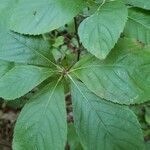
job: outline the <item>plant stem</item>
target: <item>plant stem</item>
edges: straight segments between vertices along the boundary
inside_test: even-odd
[[[77,38],[78,44],[79,48],[78,46],[77,57],[77,61],[79,61],[81,52],[81,48],[82,44],[81,45],[78,33],[78,24],[77,19],[78,18],[74,17],[75,31],[76,36]]]

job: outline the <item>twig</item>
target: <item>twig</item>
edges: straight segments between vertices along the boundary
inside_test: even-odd
[[[78,47],[77,56],[77,61],[79,61],[81,52],[81,45],[78,33],[78,24],[77,19],[78,18],[74,17],[75,31],[75,33],[77,38],[79,49]]]

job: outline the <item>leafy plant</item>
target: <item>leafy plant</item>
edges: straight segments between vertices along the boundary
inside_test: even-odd
[[[37,91],[26,104],[22,110],[19,117],[14,131],[13,146],[13,150],[63,150],[68,140],[71,149],[102,150],[144,150],[145,148],[142,131],[139,123],[135,115],[130,109],[130,105],[145,103],[150,100],[150,45],[150,6],[150,0],[144,0],[75,0],[0,0],[0,11],[0,96],[7,101],[14,100],[24,95],[36,87]],[[71,92],[74,120],[67,132],[67,117],[65,99],[65,95]],[[70,35],[76,36],[76,39],[70,39],[73,44],[68,46],[67,40],[63,33],[66,29]],[[63,26],[67,23],[68,27]]]

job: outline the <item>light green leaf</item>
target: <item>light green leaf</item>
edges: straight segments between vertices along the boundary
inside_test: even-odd
[[[14,65],[15,66],[11,67],[10,68],[5,70],[5,73],[2,74],[4,75],[0,77],[0,97],[1,97],[7,100],[12,100],[18,98],[22,96],[33,89],[35,87],[43,81],[52,75],[54,71],[48,68],[36,67],[37,66],[27,65]]]
[[[65,104],[65,100],[63,87],[57,83],[51,83],[45,87],[38,93],[26,104],[21,113],[15,127],[13,143],[13,150],[63,150],[65,146],[67,139],[67,128]]]
[[[146,44],[150,44],[150,13],[149,11],[135,8],[131,8],[130,10],[129,8],[129,13],[128,20],[126,24],[126,26],[124,32],[125,36],[129,37],[134,38]]]
[[[150,0],[125,0],[127,4],[128,4],[138,7],[145,9],[150,10]]]
[[[150,100],[150,91],[149,93],[150,85],[150,51],[145,50],[140,48],[136,42],[131,41],[128,39],[121,39],[118,43],[118,44],[105,61],[100,61],[94,57],[90,55],[85,57],[78,62],[70,72],[76,76],[84,82],[88,88],[92,91],[97,95],[109,101],[122,104],[129,104],[142,103],[147,101]]]
[[[72,89],[73,105],[74,121],[77,132],[84,146],[84,150],[144,150],[144,142],[142,132],[140,128],[140,126],[137,120],[135,115],[133,113],[128,107],[122,106],[108,102],[98,97],[86,88],[83,83],[82,83],[71,78],[72,82]]]
[[[112,2],[105,3],[101,8],[96,11],[94,15],[91,16],[86,19],[80,24],[78,33],[81,41],[84,47],[91,53],[97,57],[101,59],[105,59],[108,54],[114,46],[118,39],[120,35],[124,28],[126,20],[127,20],[127,9],[123,3],[119,1],[110,1]]]
[[[84,5],[84,0],[75,0],[77,1],[69,0],[23,0],[19,0],[14,9],[11,19],[11,23],[10,28],[15,31],[20,33],[31,34],[40,34],[48,32],[58,28],[62,26],[71,21],[74,16],[75,16],[83,9]]]

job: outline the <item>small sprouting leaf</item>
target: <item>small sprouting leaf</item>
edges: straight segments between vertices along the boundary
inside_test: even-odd
[[[124,32],[125,36],[129,37],[134,38],[146,44],[150,44],[150,13],[149,11],[135,8],[130,8],[129,11],[128,21],[127,21]]]
[[[64,25],[70,21],[71,21],[74,16],[75,16],[83,9],[84,5],[84,0],[41,0],[19,0],[15,6],[11,19],[11,23],[10,28],[15,31],[20,33],[29,34],[42,34],[51,31]]]
[[[136,117],[133,113],[128,107],[122,106],[108,102],[103,99],[102,99],[94,94],[86,88],[84,84],[80,82],[75,80],[72,77],[72,89],[73,105],[74,123],[78,134],[81,140],[85,150],[144,150],[144,142],[142,132],[139,124]]]
[[[126,20],[127,20],[127,9],[123,3],[119,1],[114,1],[106,3],[91,16],[86,19],[80,24],[78,33],[81,41],[84,47],[91,53],[97,57],[101,59],[105,59],[108,54],[114,46],[118,39],[120,35],[124,28]]]
[[[0,78],[0,97],[1,97],[7,100],[12,100],[20,97],[32,90],[35,87],[43,81],[49,77],[53,74],[53,70],[46,68],[38,67],[30,65],[13,65],[15,66],[8,68],[10,69],[6,69],[2,76]]]
[[[150,0],[125,0],[127,4],[129,4],[133,6],[138,7],[145,9],[150,10]]]
[[[17,121],[14,133],[13,146],[13,150],[60,150],[64,149],[67,139],[67,126],[65,104],[65,99],[63,87],[60,84],[56,83],[51,83],[45,87],[38,93],[26,104],[21,113],[18,120]]]
[[[71,72],[85,83],[87,87],[97,95],[104,99],[109,100],[116,103],[125,104],[129,104],[142,103],[150,100],[150,91],[149,93],[150,86],[150,70],[149,72],[150,64],[150,51],[142,49],[140,47],[137,43],[132,41],[128,39],[121,39],[105,61],[101,61],[90,55],[85,57],[78,62],[70,72]]]

